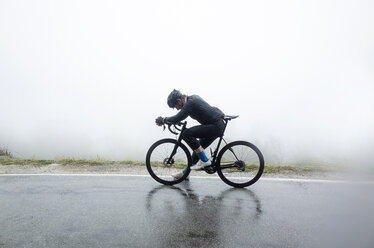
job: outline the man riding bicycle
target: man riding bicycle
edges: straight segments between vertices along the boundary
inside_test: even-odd
[[[193,119],[197,120],[201,125],[199,125],[186,129],[182,137],[194,152],[192,158],[192,163],[191,170],[200,170],[212,164],[207,157],[204,151],[215,139],[221,135],[224,129],[224,124],[223,120],[224,114],[221,110],[216,107],[212,107],[199,96],[195,95],[188,96],[175,89],[168,95],[167,103],[170,108],[176,108],[180,112],[173,116],[164,118],[160,117],[156,118],[156,124],[160,126],[166,122],[171,124],[175,124],[185,119],[189,116]],[[172,175],[176,178],[180,178],[187,169],[187,166],[183,171],[183,172]]]

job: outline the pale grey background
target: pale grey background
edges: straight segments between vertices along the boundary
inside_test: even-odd
[[[227,132],[228,140],[241,139],[250,140],[260,147],[268,161],[274,163],[315,162],[345,162],[357,155],[369,154],[373,143],[374,105],[374,27],[374,3],[368,0],[322,1],[126,1],[46,1],[38,0],[32,1],[0,0],[0,147],[7,147],[15,156],[45,158],[67,157],[123,159],[128,158],[143,159],[148,148],[156,139],[171,135],[154,125],[155,116],[176,114],[166,106],[166,96],[174,87],[188,94],[199,94],[211,104],[220,107],[226,114],[239,114],[240,118],[231,123]]]

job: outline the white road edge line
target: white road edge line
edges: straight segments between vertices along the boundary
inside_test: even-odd
[[[13,177],[36,176],[56,176],[87,177],[141,177],[145,178],[148,177],[152,177],[149,175],[145,175],[125,174],[0,174],[0,177]],[[269,181],[290,182],[294,182],[317,183],[345,183],[347,184],[351,183],[368,184],[374,184],[374,181],[356,181],[340,180],[318,179],[308,179],[286,178],[271,178],[263,177],[258,180],[261,181]],[[221,179],[217,176],[192,176],[192,178],[207,179]]]

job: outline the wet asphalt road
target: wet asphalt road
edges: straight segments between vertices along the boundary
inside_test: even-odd
[[[374,202],[373,185],[355,185],[335,183],[260,181],[247,189],[235,189],[228,186],[218,179],[194,178],[175,187],[162,186],[149,177],[97,176],[0,176],[0,248],[9,247],[91,247],[277,247],[374,247]]]

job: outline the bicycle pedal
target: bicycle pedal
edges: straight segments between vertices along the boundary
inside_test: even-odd
[[[205,170],[206,173],[211,174],[215,173],[216,172],[214,168],[212,166],[208,166],[202,169]]]

